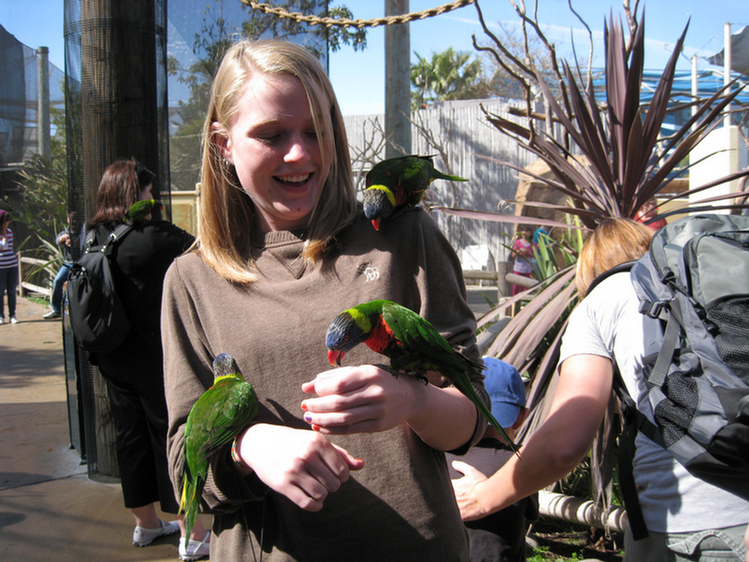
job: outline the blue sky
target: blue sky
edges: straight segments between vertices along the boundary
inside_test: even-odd
[[[645,3],[648,52],[645,64],[648,69],[663,69],[675,42],[691,17],[684,55],[679,66],[684,69],[690,68],[689,58],[694,54],[702,57],[711,55],[723,49],[724,24],[731,23],[734,33],[749,23],[749,3],[745,0],[653,0]],[[329,57],[331,77],[345,115],[382,113],[384,105],[384,27],[369,29],[367,50],[359,53],[347,47]],[[0,0],[0,23],[20,41],[30,47],[46,46],[50,48],[50,61],[60,68],[64,69],[63,0]],[[475,7],[469,6],[434,18],[412,22],[410,28],[412,62],[416,61],[415,52],[426,58],[449,47],[459,51],[473,51],[471,36],[475,34],[479,42],[484,41]],[[574,33],[578,53],[587,56],[587,35],[580,33],[582,26],[570,12],[567,0],[539,0],[538,19],[550,39],[556,43],[559,55],[571,59],[570,36]],[[573,0],[573,6],[594,32],[595,50],[599,57],[603,55],[602,38],[603,22],[612,9],[616,15],[622,13],[620,1],[598,0]],[[517,25],[519,20],[508,0],[480,0],[485,20],[493,27],[499,20],[506,25]],[[384,0],[332,0],[332,4],[347,4],[357,18],[367,19],[384,16]],[[410,10],[414,12],[444,4],[448,0],[410,0]],[[707,62],[700,60],[700,68],[707,67]],[[533,0],[525,0],[528,6],[533,6]],[[600,65],[600,59],[593,62]]]

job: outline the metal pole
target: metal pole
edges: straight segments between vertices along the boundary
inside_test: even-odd
[[[698,72],[697,64],[698,60],[697,55],[693,55],[691,61],[692,65],[691,70],[691,87],[692,101],[695,102],[697,101],[699,95]],[[693,117],[696,113],[697,109],[696,103],[692,104],[691,113]],[[696,122],[692,127],[693,132],[698,127]]]
[[[411,153],[410,94],[410,31],[408,23],[385,26],[385,133],[388,140],[385,157],[389,158]],[[385,0],[385,15],[389,16],[405,14],[409,12],[409,0]]]
[[[44,157],[51,158],[50,116],[49,66],[48,56],[49,52],[48,47],[42,47],[37,48],[38,80],[37,123],[37,133],[38,153]]]
[[[728,85],[731,80],[731,61],[732,57],[731,24],[726,22],[724,29],[724,85]],[[731,127],[731,106],[730,104],[725,107],[724,122],[724,127]],[[725,93],[728,95],[729,91]]]

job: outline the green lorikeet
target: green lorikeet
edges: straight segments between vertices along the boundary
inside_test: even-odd
[[[326,345],[329,349],[328,358],[332,365],[339,365],[345,353],[364,341],[373,351],[386,355],[391,361],[390,367],[397,372],[412,372],[423,378],[427,371],[435,371],[446,377],[454,386],[474,403],[479,411],[496,427],[510,447],[517,452],[517,448],[493,416],[490,409],[478,396],[467,373],[481,371],[484,367],[482,362],[476,362],[453,348],[450,344],[428,321],[409,309],[389,300],[375,300],[351,308],[339,314],[330,325],[326,334]]]
[[[381,220],[389,218],[400,207],[406,205],[415,206],[421,201],[428,187],[434,179],[446,179],[456,181],[468,181],[458,176],[444,174],[434,168],[431,156],[422,156],[411,155],[383,160],[376,164],[366,176],[366,188],[363,194],[363,208],[365,216],[371,221],[375,229],[379,230]]]
[[[213,385],[203,393],[193,406],[188,416],[184,434],[184,465],[182,477],[182,492],[180,504],[180,513],[184,512],[188,538],[197,518],[203,489],[207,478],[210,456],[221,450],[223,446],[231,442],[246,427],[258,411],[258,402],[252,385],[245,381],[232,355],[224,353],[217,356],[213,361],[214,380]]]
[[[133,204],[124,216],[125,221],[138,222],[143,222],[147,220],[149,215],[155,210],[159,210],[163,209],[163,205],[160,201],[152,199],[147,200],[139,200]]]

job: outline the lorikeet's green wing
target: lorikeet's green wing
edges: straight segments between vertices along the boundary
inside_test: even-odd
[[[397,370],[404,368],[411,368],[417,371],[433,370],[442,374],[460,391],[471,400],[484,417],[498,430],[512,450],[517,452],[517,448],[492,414],[490,409],[477,394],[468,374],[472,371],[479,371],[484,368],[483,363],[477,363],[453,348],[445,338],[425,319],[409,309],[395,303],[388,302],[382,306],[382,317],[388,328],[403,346],[403,355],[392,359],[392,366]]]
[[[251,384],[245,381],[233,358],[227,354],[220,354],[213,362],[214,384],[199,397],[188,415],[184,436],[184,464],[182,496],[180,503],[180,511],[184,511],[188,536],[197,518],[201,498],[208,471],[210,456],[219,451],[246,427],[258,411],[257,399]]]
[[[133,222],[142,222],[146,220],[147,216],[155,210],[162,209],[163,205],[160,201],[152,199],[147,200],[140,200],[135,202],[130,208],[124,216],[125,220]]]

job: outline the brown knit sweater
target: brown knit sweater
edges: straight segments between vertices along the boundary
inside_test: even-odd
[[[261,279],[248,287],[234,286],[221,278],[192,253],[177,259],[166,276],[162,317],[166,391],[169,413],[168,453],[173,482],[179,482],[184,425],[188,412],[202,392],[212,384],[211,362],[222,351],[234,356],[243,374],[255,388],[261,407],[254,421],[308,429],[299,403],[307,397],[299,387],[329,367],[324,339],[327,326],[338,313],[354,305],[378,298],[393,300],[422,314],[453,344],[478,359],[474,336],[475,320],[467,304],[459,261],[429,215],[419,210],[405,213],[376,232],[363,217],[341,234],[337,250],[319,266],[305,265],[301,257],[302,240],[288,231],[257,234],[252,247]],[[366,465],[326,499],[322,511],[315,513],[304,511],[279,494],[271,491],[254,476],[239,479],[228,451],[215,457],[204,494],[205,505],[214,515],[211,561],[250,561],[259,556],[261,532],[265,561],[468,561],[467,537],[457,509],[443,453],[428,446],[406,425],[381,433],[331,437],[333,441],[364,460]],[[388,362],[362,344],[346,355],[346,365]],[[484,422],[480,415],[473,438],[459,453],[464,452],[479,439]],[[485,399],[482,380],[475,381]]]

